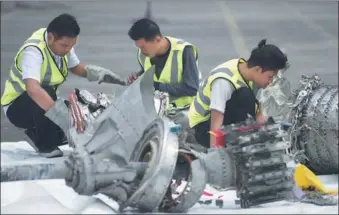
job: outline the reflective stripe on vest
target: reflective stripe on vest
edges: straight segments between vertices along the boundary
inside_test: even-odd
[[[56,92],[58,87],[64,80],[64,79],[68,74],[67,64],[70,53],[66,56],[62,58],[62,67],[60,72],[53,58],[49,52],[49,51],[44,40],[44,35],[45,29],[43,28],[33,33],[31,37],[25,41],[23,45],[18,52],[14,59],[14,62],[11,68],[8,80],[6,81],[4,93],[1,99],[1,104],[5,105],[9,104],[15,99],[22,93],[26,91],[25,85],[22,80],[21,62],[22,58],[22,50],[29,46],[33,46],[39,49],[42,54],[43,62],[41,66],[41,75],[40,86],[55,86]],[[54,65],[57,71],[53,79],[53,70],[51,65]],[[32,37],[36,37],[32,39]]]
[[[196,47],[191,44],[180,39],[169,37],[165,37],[170,41],[171,45],[171,50],[169,54],[163,69],[158,80],[155,74],[153,80],[162,83],[168,83],[173,84],[178,83],[182,83],[183,73],[183,51],[186,46],[191,46],[194,52],[197,61],[198,58],[198,53]],[[190,96],[176,97],[170,96],[170,103],[171,103],[178,107],[182,107],[189,106],[193,100],[195,96]],[[145,56],[139,48],[137,54],[139,63],[143,68],[146,72],[151,66],[150,58]],[[201,77],[201,73],[199,70],[199,80]]]
[[[178,71],[178,56],[179,50],[173,50],[172,53],[171,69],[170,74],[170,82],[168,83],[180,83],[180,81]],[[142,67],[143,65],[144,71],[146,71],[151,67],[145,68],[144,64],[145,65],[146,58],[144,54],[140,53],[138,54],[142,63],[143,61]],[[154,81],[158,81],[157,77],[155,75],[154,80]],[[165,65],[165,67],[167,63],[166,61]]]
[[[209,75],[200,86],[196,97],[193,102],[193,104],[190,108],[188,116],[189,116],[190,127],[193,127],[198,124],[205,121],[209,120],[210,116],[210,107],[211,86],[214,80],[218,78],[223,78],[229,80],[232,84],[235,89],[236,90],[242,87],[250,87],[251,90],[253,90],[253,82],[250,82],[249,85],[246,84],[241,76],[238,72],[237,63],[232,66],[232,68],[228,68],[223,66],[219,66],[212,70]],[[255,106],[256,110],[257,110],[257,105]]]
[[[203,90],[206,86],[208,82],[208,79],[206,79],[203,83],[201,88],[199,88],[197,96],[197,99],[194,100],[194,105],[198,113],[203,116],[207,116],[209,113],[209,111],[205,110],[203,107],[197,100],[199,100],[204,104],[207,106],[209,106],[210,102],[210,98],[205,95],[204,96]],[[218,68],[210,73],[210,76],[212,76],[218,73],[224,74],[232,78],[234,74],[227,68]],[[247,85],[243,82],[239,80],[237,80],[236,85],[240,86],[237,88],[243,87],[247,87]],[[218,76],[214,79],[218,78],[222,78]]]

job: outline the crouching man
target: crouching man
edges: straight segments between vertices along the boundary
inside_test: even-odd
[[[195,136],[198,143],[208,148],[214,144],[214,138],[210,138],[209,131],[221,128],[222,126],[241,122],[245,120],[249,115],[261,122],[265,122],[260,105],[256,98],[257,88],[266,88],[272,82],[273,78],[277,74],[279,70],[285,69],[288,65],[286,56],[279,48],[271,44],[266,44],[266,40],[262,40],[252,52],[250,58],[246,60],[242,58],[230,60],[218,66],[210,72],[201,85],[189,111],[189,119],[190,127],[195,129]]]
[[[90,81],[104,82],[125,85],[125,81],[123,81],[115,74],[107,69],[92,65],[86,65],[80,62],[73,48],[77,41],[80,33],[80,28],[75,18],[68,14],[62,14],[52,20],[46,28],[41,28],[34,32],[23,44],[17,53],[14,59],[13,65],[10,71],[9,77],[6,81],[4,91],[1,100],[1,104],[9,121],[16,127],[24,129],[26,134],[33,142],[32,147],[41,155],[48,158],[62,156],[62,151],[57,147],[67,143],[64,133],[59,126],[54,123],[46,116],[57,99],[58,89],[66,80],[69,70],[74,74],[81,77],[85,77]]]

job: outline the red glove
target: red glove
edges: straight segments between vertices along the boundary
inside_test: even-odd
[[[132,73],[128,78],[127,81],[127,85],[129,85],[133,83],[134,81],[138,79],[138,73],[134,72],[136,73]]]

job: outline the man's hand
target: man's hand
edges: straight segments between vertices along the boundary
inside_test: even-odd
[[[39,82],[36,80],[29,78],[24,80],[27,94],[31,97],[33,101],[43,109],[46,111],[50,109],[54,104],[54,101],[48,93],[41,87]]]
[[[117,74],[105,68],[100,67],[95,65],[87,65],[86,64],[85,69],[87,73],[87,79],[90,81],[98,81],[99,84],[104,83],[102,82],[108,83],[117,84],[125,86],[126,85],[126,81],[125,81]]]
[[[63,99],[57,99],[54,103],[52,107],[45,113],[45,116],[48,118],[62,129],[66,134],[68,133],[69,125],[69,120],[68,109],[67,105]]]
[[[261,104],[259,104],[259,105],[258,109],[259,108],[258,112],[256,116],[256,121],[260,123],[265,123],[267,121],[264,115],[263,116],[263,112]]]
[[[138,73],[136,72],[134,73],[133,73],[128,77],[127,81],[127,85],[129,85],[133,83],[134,81],[138,79]]]

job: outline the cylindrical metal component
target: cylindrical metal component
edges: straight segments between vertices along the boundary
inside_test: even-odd
[[[52,162],[38,163],[31,163],[33,164],[19,162],[15,162],[8,165],[1,165],[1,182],[17,181],[28,180],[36,180],[59,179],[64,179],[68,177],[72,173],[70,169],[65,165],[66,157],[63,157],[59,159],[49,160]],[[148,167],[148,164],[143,162],[129,162],[125,169],[132,169],[136,171],[140,175],[144,174]],[[114,178],[114,174],[111,174],[109,179],[107,181],[112,182],[110,181],[115,180],[118,178]]]
[[[277,121],[289,120],[293,125],[291,131],[293,146],[292,151],[297,152],[304,149],[305,154],[309,161],[306,163],[310,169],[319,174],[338,174],[338,86],[331,86],[322,84],[320,78],[316,75],[311,76],[303,76],[299,82],[300,86],[292,96],[289,81],[285,78],[278,78],[268,87],[259,93],[259,99],[265,116],[272,116]]]
[[[59,162],[55,163],[49,163],[25,164],[21,163],[17,164],[14,163],[9,165],[1,165],[1,182],[17,181],[28,180],[32,180],[55,179],[62,179],[67,175],[68,171],[66,167],[63,162]]]
[[[232,154],[226,150],[222,149],[215,149],[217,150],[212,150],[204,156],[201,158],[204,160],[204,164],[207,170],[208,170],[208,174],[207,179],[209,184],[224,188],[231,187],[235,186],[236,182],[236,170],[234,158]]]
[[[141,181],[137,190],[133,194],[128,201],[124,202],[124,204],[120,205],[120,210],[121,210],[128,206],[135,207],[145,212],[153,211],[155,208],[159,206],[166,193],[168,186],[170,185],[177,161],[179,144],[177,137],[173,134],[169,132],[169,125],[168,121],[158,119],[153,122],[145,131],[142,139],[136,144],[131,157],[131,161],[137,162],[140,160],[144,160],[148,153],[151,152],[148,164],[149,166]]]
[[[181,151],[178,155],[178,159],[175,171],[173,177],[173,181],[168,189],[165,197],[162,201],[158,208],[159,212],[176,213],[182,213],[186,212],[193,206],[198,202],[205,189],[207,181],[207,172],[205,171],[204,164],[198,160],[194,160],[195,156],[192,154]],[[176,188],[180,187],[179,190]]]
[[[305,129],[301,134],[299,140],[305,142],[305,153],[309,160],[309,167],[317,173],[320,174],[338,174],[338,86],[322,86],[315,90],[309,100],[308,104],[304,108],[300,125],[305,124],[310,128]]]

